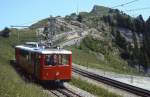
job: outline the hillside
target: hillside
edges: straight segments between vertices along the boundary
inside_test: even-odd
[[[117,49],[118,56],[125,61],[130,66],[136,68],[140,71],[148,72],[148,70],[150,58],[149,49],[148,51],[149,45],[149,36],[150,36],[147,29],[149,29],[148,27],[150,19],[146,21],[144,21],[141,15],[135,18],[128,15],[117,9],[113,9],[101,6],[95,5],[91,11],[89,12],[81,12],[77,15],[76,13],[73,13],[64,17],[55,17],[57,23],[55,23],[57,29],[56,33],[60,34],[65,33],[70,33],[68,34],[64,34],[68,37],[64,38],[67,40],[80,37],[82,38],[78,40],[81,41],[88,35],[88,37],[92,37],[93,39],[100,40],[99,43],[103,46],[109,47],[108,52],[113,48]],[[94,47],[93,46],[99,47],[98,44],[92,45],[91,43],[90,46],[86,45],[83,41],[82,44],[85,44],[90,51],[94,51],[95,53],[99,53],[103,52],[103,49],[101,48],[98,50]],[[47,21],[48,23],[48,18],[43,20],[42,20],[32,25],[31,24],[31,28],[38,28],[40,24],[41,25],[46,25]],[[103,43],[104,42],[107,44],[103,45]]]
[[[136,18],[131,17],[128,15],[116,9],[111,9],[106,7],[100,6],[95,5],[91,11],[92,12],[80,12],[78,16],[74,13],[73,13],[64,17],[53,17],[57,20],[54,24],[54,28],[56,29],[55,37],[56,43],[60,45],[68,48],[73,50],[73,62],[77,63],[81,65],[88,66],[93,68],[97,68],[120,73],[128,73],[133,74],[131,73],[137,74],[138,70],[134,68],[140,65],[138,64],[141,64],[147,68],[147,63],[149,59],[148,56],[144,56],[146,52],[143,52],[146,47],[144,47],[144,40],[143,42],[144,35],[142,31],[143,28],[139,25],[142,25],[142,17],[140,16]],[[24,29],[20,30],[14,29],[13,28],[11,36],[7,39],[12,42],[5,43],[7,44],[6,48],[11,49],[10,46],[13,46],[19,43],[22,43],[26,41],[35,41],[39,39],[36,37],[36,33],[33,34],[37,28],[41,28],[46,25],[47,25],[49,18],[46,18],[30,26],[29,29]],[[9,59],[13,59],[12,52],[10,57],[5,58],[5,56],[0,56],[1,58],[6,60]],[[20,38],[18,40],[17,35],[18,30],[20,34]],[[31,34],[24,34],[22,33],[27,32]],[[135,25],[137,22],[138,26],[136,27]],[[147,60],[145,61],[145,57],[147,57]],[[82,57],[84,56],[89,56],[87,57]],[[4,45],[2,48],[5,47]],[[140,70],[143,71],[143,69]],[[15,36],[15,41],[14,39]],[[69,45],[70,47],[67,46]]]
[[[140,69],[140,71],[146,73],[149,66],[150,60],[150,53],[149,49],[150,43],[150,33],[149,35],[150,27],[150,18],[146,21],[143,20],[141,15],[136,18],[134,18],[116,9],[111,9],[106,7],[95,5],[91,11],[92,12],[81,12],[77,15],[78,14],[73,13],[64,17],[53,17],[57,20],[54,24],[55,32],[55,43],[62,46],[67,49],[72,50],[73,54],[73,62],[77,64],[92,68],[96,68],[119,73],[139,75],[139,68],[135,67],[142,67],[145,69]],[[47,97],[47,95],[41,92],[42,88],[34,83],[26,81],[19,76],[13,67],[9,62],[10,60],[14,59],[14,45],[23,43],[26,41],[37,41],[38,39],[36,35],[36,29],[41,28],[47,24],[49,17],[31,25],[28,29],[11,29],[10,36],[8,37],[4,37],[0,36],[0,78],[1,85],[0,86],[0,97],[8,97],[12,96],[16,97],[24,95],[23,97]],[[17,36],[19,32],[19,37]]]
[[[35,41],[36,39],[35,32],[36,31],[27,29],[23,30],[23,29],[21,30],[11,29],[11,36],[6,38],[0,36],[0,84],[1,82],[0,89],[0,97],[48,97],[48,95],[42,92],[42,87],[34,83],[27,80],[22,76],[21,77],[15,69],[16,69],[15,67],[10,64],[10,60],[13,60],[15,58],[14,55],[14,45],[19,44],[22,42],[29,41]],[[21,35],[20,36],[20,41],[18,41],[17,34],[18,30],[19,31]]]

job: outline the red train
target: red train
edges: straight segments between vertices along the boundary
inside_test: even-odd
[[[28,73],[33,75],[38,79],[44,81],[53,81],[58,80],[63,81],[67,81],[71,80],[72,70],[72,52],[67,50],[61,49],[46,49],[38,44],[39,43],[33,42],[27,42],[27,43],[23,45],[19,45],[15,47],[15,51],[16,63],[20,66]]]

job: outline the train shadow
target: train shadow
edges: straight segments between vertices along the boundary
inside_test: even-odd
[[[41,81],[37,79],[32,75],[28,73],[22,68],[16,64],[15,60],[10,60],[10,64],[20,77],[25,83],[31,83],[41,86],[45,89],[52,90],[60,89],[61,87],[61,89],[64,88],[63,82],[57,81]]]

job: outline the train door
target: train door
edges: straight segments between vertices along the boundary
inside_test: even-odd
[[[56,67],[54,63],[53,56],[53,54],[47,54],[46,53],[45,57],[44,61],[45,59],[44,66],[44,70],[43,68],[44,74],[43,75],[45,80],[54,80],[55,76],[55,73]]]
[[[39,75],[40,71],[39,73],[40,69],[40,55],[38,53],[34,53],[34,60],[33,58],[34,62],[34,73],[35,77],[39,78]]]
[[[19,64],[19,49],[17,48],[15,48],[15,55],[16,63]]]

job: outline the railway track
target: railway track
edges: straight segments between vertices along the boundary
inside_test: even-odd
[[[150,97],[150,91],[137,87],[124,83],[118,81],[108,78],[95,74],[84,70],[82,69],[78,69],[80,68],[73,67],[73,72],[77,73],[83,76],[90,78],[99,82],[101,82],[108,85],[121,89],[137,95],[144,97]]]
[[[50,90],[51,93],[57,97],[82,97],[82,96],[66,88],[62,88],[60,89],[61,88],[54,90]]]
[[[45,91],[46,89],[46,91],[51,93],[54,95],[52,96],[61,97],[84,97],[74,92],[61,84],[57,83],[41,83],[37,81],[38,80],[33,81],[34,77],[33,79],[31,75],[30,77],[29,74],[24,71],[21,67],[17,66],[13,60],[12,59],[11,63],[13,67],[16,71],[17,73],[18,71],[18,73],[22,79],[28,82],[32,82],[43,87]]]
[[[83,97],[78,94],[66,88],[64,89],[60,89],[56,90],[63,94],[67,96],[68,97]]]
[[[82,96],[76,92],[75,93],[74,88],[70,88],[67,86],[61,83],[57,82],[56,83],[54,82],[52,83],[48,83],[44,84],[46,83],[42,84],[41,84],[45,90],[49,93],[50,93],[55,97],[84,97]]]

